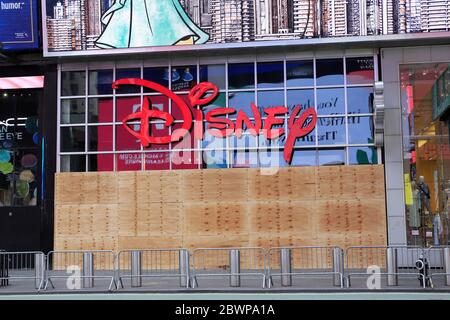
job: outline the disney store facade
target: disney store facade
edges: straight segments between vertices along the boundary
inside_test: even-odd
[[[58,85],[54,231],[54,250],[158,248],[317,246],[336,245],[344,248],[356,245],[437,245],[448,243],[449,138],[448,133],[448,71],[450,52],[443,33],[420,35],[382,35],[320,39],[257,41],[236,40],[221,44],[217,30],[204,27],[181,39],[185,46],[145,47],[129,45],[144,38],[123,40],[105,49],[95,43],[110,36],[103,25],[102,37],[79,44],[76,35],[68,49],[51,37],[66,13],[61,8],[43,26],[49,37],[43,51],[48,59],[58,59]],[[201,44],[202,30],[209,33],[211,43]]]

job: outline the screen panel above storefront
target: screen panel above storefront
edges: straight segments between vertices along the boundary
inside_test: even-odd
[[[349,1],[307,0],[303,1],[285,0],[149,0],[138,1],[124,0],[119,1],[99,0],[44,0],[42,4],[45,54],[49,56],[107,54],[111,54],[118,50],[137,52],[168,52],[181,46],[188,50],[240,47],[249,45],[266,43],[287,45],[291,43],[301,44],[304,39],[325,38],[382,36],[436,32],[446,33],[450,30],[450,12],[447,1],[405,3],[407,1]]]

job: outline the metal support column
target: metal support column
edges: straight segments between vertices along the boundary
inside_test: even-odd
[[[282,276],[281,277],[282,286],[287,287],[292,286],[292,264],[291,249],[288,249],[284,248],[280,250],[280,267]]]
[[[84,254],[83,252],[83,288],[93,288],[94,286],[94,258],[93,253],[89,252],[85,252]]]
[[[387,262],[388,282],[388,286],[398,286],[398,276],[397,272],[398,268],[398,264],[397,257],[398,257],[397,252],[397,248],[388,248],[387,251]]]
[[[240,287],[241,283],[240,282],[240,251],[235,249],[231,250],[230,251],[230,286],[233,287]]]
[[[141,260],[142,255],[141,251],[132,251],[131,256],[131,287],[142,287],[142,258]]]

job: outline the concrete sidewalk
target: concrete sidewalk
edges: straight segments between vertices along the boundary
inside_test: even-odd
[[[92,294],[70,294],[18,295],[10,295],[0,296],[0,301],[13,300],[90,300],[145,300],[149,301],[156,300],[207,300],[214,301],[221,300],[225,301],[230,300],[450,300],[450,292],[383,292],[356,292],[312,293],[200,293],[170,294],[132,293]]]

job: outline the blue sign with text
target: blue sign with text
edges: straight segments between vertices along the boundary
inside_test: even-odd
[[[38,37],[38,18],[37,14],[38,10],[37,5],[37,0],[20,1],[16,0],[0,0],[0,42],[2,45],[2,50],[17,50],[38,48],[39,44]]]

